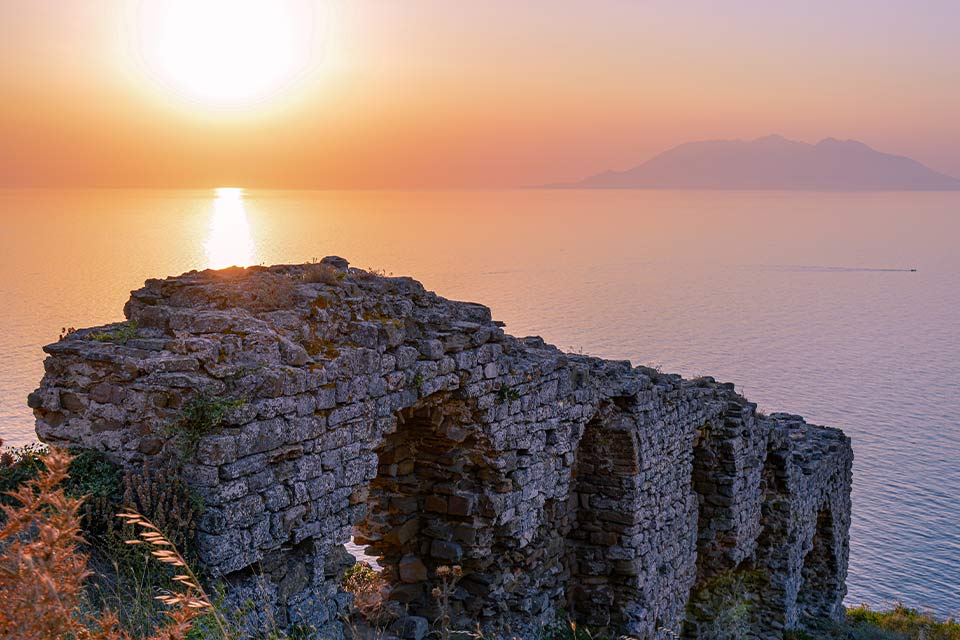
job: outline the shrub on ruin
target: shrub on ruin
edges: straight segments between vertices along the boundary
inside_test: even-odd
[[[379,278],[389,277],[394,274],[381,268],[368,267],[366,270],[360,269],[352,269],[355,278],[359,280],[373,280]]]
[[[304,283],[319,283],[333,285],[341,281],[346,276],[344,272],[330,265],[321,263],[311,263],[304,267],[301,277]]]

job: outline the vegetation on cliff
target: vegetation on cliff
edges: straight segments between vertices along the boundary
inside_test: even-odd
[[[789,634],[785,640],[960,640],[960,622],[953,619],[939,620],[930,614],[899,604],[886,611],[871,610],[866,604],[847,609],[845,621],[841,624],[814,634],[800,632]]]

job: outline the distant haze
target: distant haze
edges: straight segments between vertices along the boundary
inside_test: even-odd
[[[270,3],[309,6],[313,13],[311,54],[294,80],[277,94],[239,107],[217,108],[179,93],[153,71],[137,13],[143,4],[163,4],[166,0],[0,0],[0,186],[75,187],[97,186],[299,188],[389,188],[512,187],[578,180],[606,169],[631,167],[674,145],[691,140],[751,139],[773,132],[812,143],[828,134],[865,141],[879,149],[912,157],[937,171],[960,177],[960,4],[954,0],[809,0],[802,2],[687,0],[567,0],[556,2],[405,0],[274,0]],[[197,5],[224,5],[224,0],[196,0]],[[228,29],[234,17],[224,10],[223,27]]]
[[[960,190],[960,180],[937,172],[910,158],[878,152],[860,141],[826,138],[814,145],[786,139],[778,134],[752,140],[723,140],[692,142],[674,147],[631,169],[623,171],[607,171],[564,186],[583,188],[769,189],[800,190]]]

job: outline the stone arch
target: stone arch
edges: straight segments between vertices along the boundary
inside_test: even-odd
[[[568,607],[573,615],[583,623],[603,627],[619,622],[626,604],[636,605],[641,596],[638,590],[639,559],[635,545],[638,494],[639,490],[639,460],[635,436],[628,428],[619,428],[599,415],[587,423],[576,449],[570,487],[570,526],[565,533],[567,542],[567,561],[571,577],[567,592]]]
[[[755,554],[764,496],[759,489],[764,471],[763,464],[768,447],[767,430],[756,415],[756,405],[748,402],[739,395],[731,394],[726,399],[726,406],[722,414],[709,418],[698,428],[693,450],[693,465],[692,486],[698,500],[698,581],[703,582],[718,574],[734,570]]]
[[[820,621],[834,619],[840,604],[837,595],[841,590],[838,567],[834,521],[830,506],[826,505],[817,513],[816,524],[809,550],[804,557],[802,566],[800,587],[796,602],[796,623],[799,628],[808,628]]]
[[[693,445],[692,488],[697,500],[697,538],[696,577],[690,590],[683,627],[683,637],[707,640],[737,638],[767,626],[766,615],[767,598],[755,598],[755,594],[768,590],[762,545],[766,508],[778,501],[777,494],[784,485],[784,479],[777,471],[778,462],[771,454],[768,430],[756,412],[756,405],[735,394],[731,385],[724,395],[725,406],[722,412],[706,419],[697,430]],[[773,541],[779,524],[774,516],[766,532]]]
[[[480,512],[485,483],[493,476],[487,458],[487,444],[466,403],[443,393],[397,413],[397,429],[386,435],[374,450],[378,458],[377,474],[366,491],[366,514],[354,527],[354,539],[358,544],[367,545],[367,553],[377,557],[387,588],[387,599],[399,602],[408,613],[433,619],[436,611],[430,590],[437,584],[436,570],[440,566],[461,565],[464,575],[454,599],[454,613],[478,614],[483,605],[483,581],[476,578],[492,560],[488,552],[491,524]]]
[[[767,445],[767,450],[762,469],[759,491],[762,502],[756,554],[751,564],[755,571],[753,587],[760,596],[751,613],[751,622],[754,629],[760,630],[779,629],[787,625],[791,609],[789,605],[796,597],[796,581],[791,579],[792,555],[783,542],[791,538],[791,529],[795,526],[790,488],[788,451],[778,438],[771,437]]]
[[[758,421],[754,407],[727,385],[706,377],[695,381],[615,362],[563,353],[539,339],[508,337],[485,306],[442,299],[409,278],[383,278],[347,268],[345,259],[330,257],[323,262],[340,273],[315,273],[309,264],[192,273],[150,282],[133,294],[125,310],[137,335],[127,341],[117,325],[81,330],[47,347],[46,376],[27,402],[36,411],[38,435],[51,444],[99,449],[127,467],[167,446],[159,438],[198,390],[209,390],[214,407],[244,398],[201,442],[183,469],[184,478],[207,505],[197,536],[198,552],[209,573],[226,577],[233,595],[242,603],[260,575],[278,623],[307,624],[326,637],[340,638],[338,619],[349,600],[337,587],[352,526],[381,548],[394,593],[427,615],[433,565],[459,558],[465,573],[454,601],[470,618],[509,637],[537,637],[534,631],[570,593],[586,618],[593,598],[613,602],[614,624],[634,637],[649,638],[678,630],[692,589],[704,587],[704,580],[729,574],[734,588],[743,583],[761,532],[763,454],[769,429],[777,430],[789,473],[791,524],[781,537],[769,540],[788,609],[786,628],[795,623],[799,584],[813,590],[824,549],[834,548],[838,586],[831,597],[839,607],[847,565],[852,451],[844,434],[781,413]],[[617,462],[633,441],[623,469],[597,473],[596,435],[612,434]],[[814,539],[815,517],[827,499],[832,511],[832,543]],[[588,469],[611,484],[589,491]],[[404,556],[410,574],[427,577],[405,582],[399,577]],[[818,608],[812,591],[800,600],[808,613]],[[573,510],[567,503],[573,481]],[[749,636],[773,637],[752,629]]]

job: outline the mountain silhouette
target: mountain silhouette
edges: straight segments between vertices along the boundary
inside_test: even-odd
[[[937,172],[910,158],[879,152],[858,141],[827,138],[813,145],[787,139],[776,134],[748,141],[738,140],[701,141],[682,144],[658,155],[638,166],[624,171],[609,171],[594,175],[575,183],[549,186],[573,188],[643,188],[722,189],[819,190],[960,190],[960,180]]]

